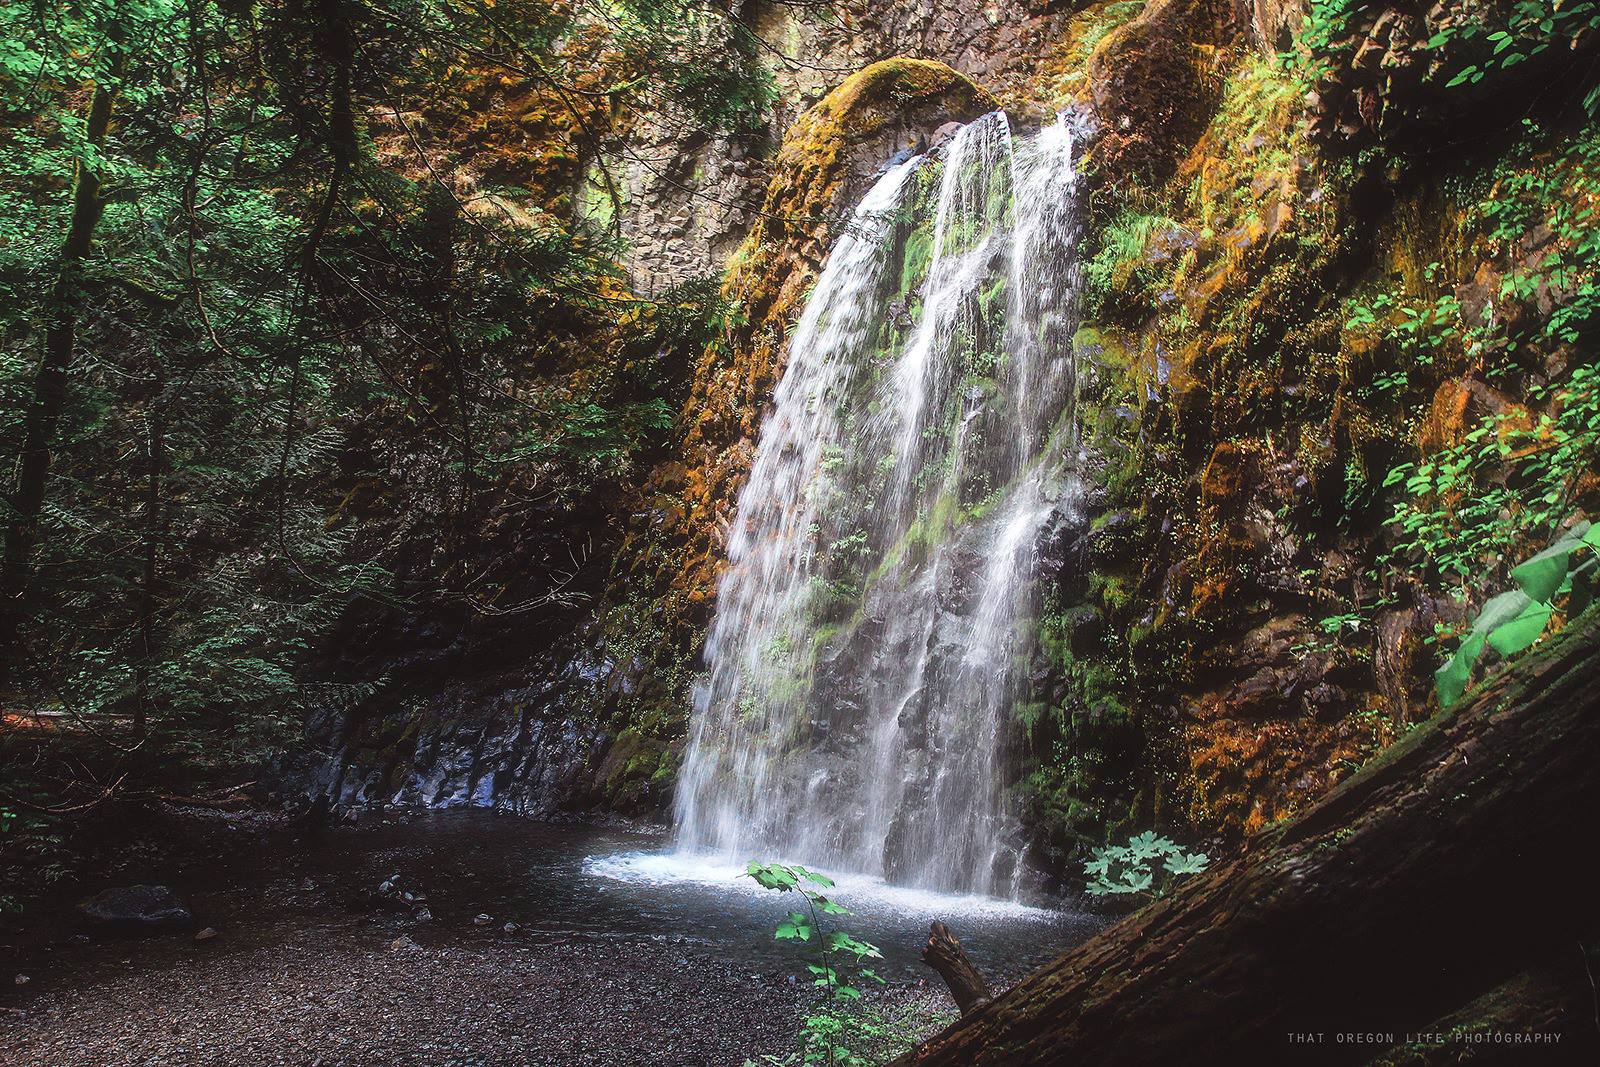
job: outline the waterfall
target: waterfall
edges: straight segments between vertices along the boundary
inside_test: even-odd
[[[1073,421],[1077,214],[1072,126],[1066,117],[1031,136],[1014,136],[1003,111],[968,123],[938,152],[890,167],[866,194],[838,241],[792,334],[790,356],[729,533],[729,560],[707,644],[707,674],[695,688],[689,743],[675,801],[678,847],[745,858],[780,857],[924,887],[1015,897],[1022,871],[1021,834],[1005,782],[1014,707],[1029,696],[1041,547],[1060,524],[1075,521],[1078,498]]]

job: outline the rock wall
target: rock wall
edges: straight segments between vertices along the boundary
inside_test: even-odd
[[[1442,4],[1416,19],[1366,5],[1322,47],[1315,76],[1264,60],[1260,28],[1282,15],[1257,5],[1255,50],[1219,37],[1188,51],[1149,22],[1176,18],[1198,42],[1193,14],[1152,4],[1091,57],[1088,90],[1109,129],[1095,150],[1105,188],[1087,260],[1091,309],[1081,340],[1104,388],[1089,406],[1093,440],[1105,458],[1108,505],[1090,570],[1059,587],[1055,625],[1066,636],[1052,668],[1071,682],[1033,737],[1042,770],[1026,785],[1048,843],[1060,856],[1114,829],[1164,825],[1183,835],[1236,837],[1291,816],[1436,709],[1431,676],[1472,607],[1504,585],[1504,565],[1473,561],[1441,566],[1453,538],[1485,537],[1482,561],[1531,555],[1568,512],[1544,518],[1514,491],[1506,495],[1503,537],[1455,514],[1453,501],[1528,477],[1510,446],[1446,496],[1408,491],[1405,473],[1466,439],[1551,417],[1549,385],[1571,374],[1569,344],[1542,324],[1580,294],[1547,287],[1576,252],[1581,226],[1564,223],[1563,198],[1585,182],[1583,117],[1567,98],[1524,96],[1521,66],[1489,76],[1536,125],[1526,130],[1484,103],[1487,87],[1450,95],[1451,74],[1481,60],[1480,36],[1427,46],[1456,16]],[[1210,106],[1156,125],[1121,124],[1118,110],[1156,109],[1180,85]],[[1507,284],[1537,247],[1549,251],[1537,285]],[[1596,506],[1579,478],[1559,507],[1581,516]],[[1430,547],[1401,520],[1436,522],[1443,542]],[[1588,44],[1581,36],[1546,61],[1563,68]],[[1380,140],[1386,149],[1350,163],[1347,153]],[[1474,120],[1481,135],[1469,145],[1459,131]]]
[[[737,16],[761,42],[760,57],[774,72],[779,96],[768,123],[761,129],[740,134],[685,138],[670,121],[643,122],[606,146],[623,190],[622,232],[626,242],[625,263],[637,290],[657,293],[694,278],[720,274],[760,218],[767,186],[780,164],[780,145],[801,115],[856,72],[889,58],[926,59],[948,65],[1010,104],[1040,106],[1030,91],[1038,56],[1050,47],[1075,5],[1038,0],[1020,5],[970,0],[921,0],[915,3],[865,3],[854,0],[822,9],[768,0],[748,0],[734,5]]]

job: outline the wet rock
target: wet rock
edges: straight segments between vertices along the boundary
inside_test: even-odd
[[[192,915],[187,907],[169,887],[157,885],[135,885],[105,889],[79,906],[79,911],[88,919],[103,926],[134,932],[151,932],[185,926],[192,922]]]
[[[473,922],[475,926],[482,926],[487,925],[493,921],[492,916],[486,913],[480,913],[474,917]]]
[[[204,942],[216,939],[219,935],[217,930],[212,927],[206,927],[199,931],[194,936],[194,941],[199,942]]]
[[[429,923],[433,921],[433,916],[430,909],[425,906],[416,910],[413,915],[414,922],[423,923]]]
[[[515,934],[519,932],[521,928],[519,924],[514,922],[506,922],[502,928],[504,933],[509,934]]]

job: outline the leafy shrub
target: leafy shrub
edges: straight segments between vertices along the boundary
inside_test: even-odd
[[[800,1063],[847,1067],[867,1063],[851,1044],[885,1037],[882,1028],[853,1008],[862,996],[858,983],[865,981],[883,982],[875,970],[862,965],[865,960],[882,958],[878,948],[839,929],[825,930],[823,916],[838,917],[850,915],[849,910],[823,894],[822,889],[833,889],[834,882],[822,874],[797,865],[750,863],[746,873],[765,889],[800,895],[804,903],[803,910],[792,911],[775,929],[774,939],[813,946],[807,965],[814,986],[821,995],[821,1003],[802,1021],[800,1053],[784,1056],[764,1055],[759,1062],[774,1065]],[[755,1061],[746,1061],[746,1067],[754,1067]]]
[[[1593,599],[1595,590],[1596,551],[1600,549],[1600,528],[1583,521],[1566,530],[1551,546],[1520,564],[1510,573],[1519,588],[1499,594],[1486,603],[1454,654],[1436,673],[1436,688],[1442,708],[1458,703],[1471,679],[1471,674],[1486,645],[1507,659],[1529,648],[1543,636],[1561,600],[1569,617],[1584,611]]]
[[[1171,890],[1180,877],[1205,871],[1211,861],[1206,853],[1186,852],[1174,842],[1149,830],[1131,837],[1125,846],[1108,846],[1097,850],[1091,860],[1085,863],[1084,869],[1089,878],[1087,892],[1093,896],[1129,895],[1140,894],[1154,899],[1163,896]]]
[[[1400,464],[1385,477],[1385,486],[1403,485],[1407,499],[1398,504],[1390,521],[1401,533],[1400,552],[1415,551],[1444,574],[1467,580],[1481,574],[1484,558],[1511,550],[1523,539],[1552,529],[1570,512],[1570,500],[1580,478],[1600,456],[1600,368],[1585,366],[1577,367],[1563,386],[1531,389],[1530,398],[1551,400],[1554,410],[1528,420],[1509,412],[1485,417],[1460,443],[1440,451],[1419,464]]]

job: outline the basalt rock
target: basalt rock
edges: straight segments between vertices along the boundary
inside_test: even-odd
[[[1199,0],[1156,0],[1140,16],[1115,31],[1094,54],[1088,71],[1091,99],[1102,130],[1091,155],[1095,166],[1108,184],[1119,185],[1132,181],[1155,185],[1170,177],[1180,158],[1204,130],[1220,96],[1221,82],[1214,58],[1215,25]]]

